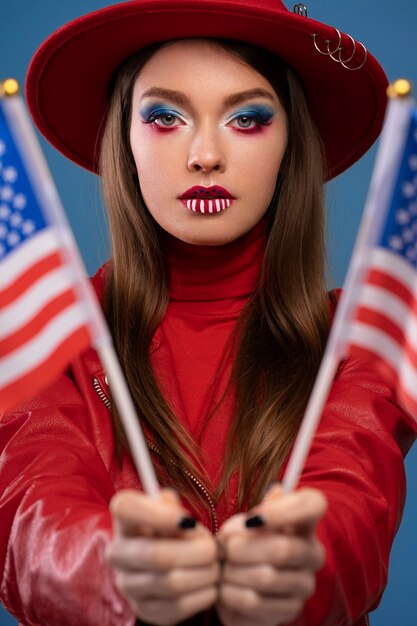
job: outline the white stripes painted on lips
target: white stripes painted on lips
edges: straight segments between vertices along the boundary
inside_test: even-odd
[[[225,198],[207,199],[198,199],[190,198],[182,201],[188,209],[194,212],[199,213],[218,213],[230,207],[234,199]]]

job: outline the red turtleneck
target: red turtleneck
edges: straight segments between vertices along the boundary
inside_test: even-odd
[[[203,464],[214,482],[218,481],[219,461],[223,454],[232,412],[232,398],[226,399],[214,415],[209,415],[226,390],[232,364],[227,357],[227,344],[238,317],[255,286],[259,275],[266,245],[265,220],[261,220],[250,232],[232,243],[219,246],[198,246],[186,243],[170,236],[163,236],[163,246],[169,262],[171,283],[169,305],[164,319],[156,333],[153,342],[152,361],[162,389],[171,407],[180,421],[200,445]]]

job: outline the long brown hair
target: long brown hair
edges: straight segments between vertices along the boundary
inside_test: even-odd
[[[213,39],[213,45],[219,46],[255,69],[271,83],[286,110],[288,122],[288,145],[277,181],[274,197],[268,210],[268,240],[259,282],[241,314],[230,342],[230,350],[234,357],[230,386],[235,396],[235,412],[223,469],[223,477],[214,496],[216,500],[225,490],[233,471],[239,471],[238,507],[248,507],[259,501],[267,485],[277,478],[295,438],[320,362],[328,332],[329,305],[325,282],[323,159],[320,139],[310,115],[301,84],[291,69],[269,52],[243,43]],[[163,43],[139,52],[126,62],[116,76],[101,147],[101,169],[104,196],[109,215],[113,254],[105,290],[104,308],[125,374],[141,419],[160,451],[158,470],[161,482],[173,485],[185,496],[208,506],[181,467],[207,481],[198,462],[196,445],[177,419],[158,385],[149,356],[150,342],[165,313],[169,298],[168,272],[159,243],[158,228],[142,200],[129,140],[132,91],[136,76],[147,61]],[[112,414],[116,442],[119,454],[126,444],[117,411]]]

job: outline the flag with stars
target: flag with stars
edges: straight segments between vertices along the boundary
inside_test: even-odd
[[[90,303],[86,305],[85,288],[72,261],[75,257],[72,234],[60,210],[58,197],[22,100],[18,96],[0,98],[0,412],[11,409],[49,384],[68,364],[71,359],[90,344],[93,336],[102,330],[101,320],[93,326]]]
[[[396,387],[398,397],[410,413],[417,419],[417,109],[410,100],[403,102],[394,100],[390,104],[386,125],[381,143],[379,156],[379,171],[378,191],[370,195],[375,217],[371,224],[369,239],[361,254],[364,265],[361,284],[356,287],[356,302],[352,310],[351,320],[346,329],[347,353],[356,356],[371,358],[376,366]]]

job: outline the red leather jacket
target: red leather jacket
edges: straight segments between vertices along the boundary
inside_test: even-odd
[[[70,370],[59,378],[49,389],[0,420],[0,541],[1,601],[26,626],[132,626],[135,621],[126,603],[115,590],[112,573],[102,557],[112,532],[108,504],[116,490],[140,486],[130,459],[126,455],[121,469],[115,457],[106,382],[95,351],[90,349],[74,362]],[[308,602],[302,616],[296,622],[297,626],[344,626],[367,623],[366,612],[376,607],[386,584],[390,548],[401,518],[405,495],[405,479],[403,459],[416,437],[416,425],[398,405],[392,389],[364,362],[347,360],[339,370],[300,483],[321,489],[329,500],[329,510],[317,530],[327,552],[326,564],[318,575],[316,593]],[[202,522],[215,531],[231,511],[222,502],[216,507],[202,484],[209,509]],[[216,616],[212,612],[188,621],[194,624],[218,624]],[[231,484],[230,491],[232,508],[236,486]],[[187,505],[192,513],[202,516]]]

